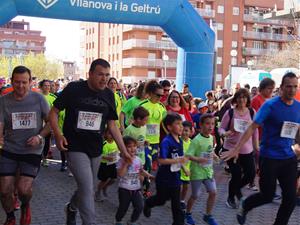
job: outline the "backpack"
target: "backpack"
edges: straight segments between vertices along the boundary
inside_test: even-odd
[[[228,110],[229,116],[229,120],[226,131],[230,130],[230,127],[234,112],[233,108],[231,108]],[[250,113],[250,114],[252,121],[254,116],[254,112],[253,108],[249,107],[251,108],[248,108],[248,109]]]

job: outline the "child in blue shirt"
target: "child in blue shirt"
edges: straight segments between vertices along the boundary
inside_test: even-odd
[[[171,113],[173,114],[168,114],[164,120],[164,124],[167,129],[169,133],[163,140],[160,147],[159,157],[158,161],[160,165],[156,177],[156,195],[149,198],[145,201],[144,210],[144,214],[147,218],[151,216],[151,208],[158,206],[164,205],[167,200],[171,200],[171,205],[173,217],[173,225],[184,225],[184,215],[182,210],[180,206],[180,187],[181,189],[180,171],[183,164],[187,162],[187,159],[183,155],[183,142],[179,137],[181,134],[183,129],[182,124],[182,119],[179,114],[175,113]]]

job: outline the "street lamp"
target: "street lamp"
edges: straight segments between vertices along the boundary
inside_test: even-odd
[[[169,56],[164,53],[166,52],[163,52],[163,57],[162,57],[164,64],[164,77],[166,80],[167,76],[167,63],[169,59]]]

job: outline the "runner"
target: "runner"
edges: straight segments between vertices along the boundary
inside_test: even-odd
[[[253,122],[242,136],[238,145],[233,149],[227,152],[223,153],[222,158],[227,161],[232,158],[236,158],[239,154],[241,148],[253,134],[259,126],[263,127],[262,141],[260,147],[260,182],[260,192],[254,194],[245,199],[241,199],[239,211],[237,217],[239,224],[245,224],[247,213],[252,209],[272,201],[275,193],[277,180],[278,180],[282,190],[282,201],[275,220],[274,225],[283,225],[287,224],[295,206],[296,200],[297,159],[292,147],[296,134],[299,129],[300,117],[300,103],[294,100],[298,84],[298,80],[295,74],[290,72],[283,76],[281,86],[281,96],[272,99],[266,102],[260,109],[256,115]],[[299,151],[299,145],[296,145],[296,150]]]
[[[114,121],[118,119],[115,106],[114,95],[106,86],[110,72],[110,66],[108,62],[102,59],[97,59],[92,62],[89,72],[89,77],[87,81],[72,82],[63,90],[54,103],[54,107],[50,110],[50,121],[55,137],[57,147],[61,150],[67,152],[68,166],[73,174],[77,184],[77,189],[70,201],[66,206],[66,212],[67,216],[66,225],[76,225],[76,214],[78,208],[79,210],[83,225],[90,225],[95,224],[94,191],[94,184],[99,166],[102,149],[102,135],[106,124],[125,159],[131,160],[124,144],[119,130]],[[63,132],[64,136],[60,132],[58,124],[58,112],[64,109],[66,110]]]
[[[20,225],[29,225],[31,221],[30,201],[32,196],[32,188],[34,179],[37,175],[40,167],[41,157],[44,144],[44,139],[50,132],[49,126],[47,122],[47,116],[49,111],[49,107],[44,97],[38,93],[30,91],[31,79],[31,71],[27,68],[23,66],[16,66],[12,73],[12,83],[13,91],[6,95],[0,98],[0,143],[3,148],[0,159],[0,193],[2,205],[7,215],[7,219],[4,225],[15,225],[16,221],[14,213],[14,190],[16,189],[19,198],[21,202],[21,212]],[[47,125],[43,125],[44,121]]]

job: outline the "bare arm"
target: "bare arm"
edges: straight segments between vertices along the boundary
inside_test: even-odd
[[[50,125],[48,119],[49,118],[46,118],[44,119],[45,125],[42,129],[37,135],[30,137],[27,141],[27,145],[33,146],[37,146],[42,144],[42,139],[38,136],[41,136],[43,138],[49,135],[51,131],[50,129]]]
[[[159,164],[164,165],[178,164],[177,163],[183,164],[187,162],[187,158],[185,157],[181,157],[179,158],[172,159],[168,158],[164,159],[162,158],[158,158],[158,160]]]
[[[122,164],[120,168],[118,168],[117,173],[118,176],[120,177],[124,177],[127,172],[128,168],[128,162],[127,164],[125,160],[121,162],[123,163]]]
[[[115,121],[113,120],[109,120],[107,123],[109,131],[110,131],[116,143],[117,144],[120,151],[125,159],[132,161],[132,157],[128,154],[126,147],[123,141],[122,135],[121,135],[120,131],[116,125]]]
[[[120,129],[122,133],[123,133],[123,132],[125,129],[124,124],[125,120],[125,116],[124,112],[121,111],[120,114],[119,119],[120,125]]]

